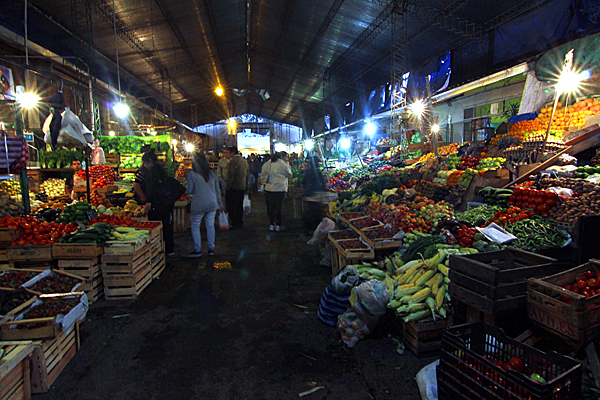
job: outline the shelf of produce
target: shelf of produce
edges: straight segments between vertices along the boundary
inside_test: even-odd
[[[375,256],[374,250],[372,248],[356,249],[343,249],[339,242],[357,240],[359,239],[336,240],[330,239],[331,245],[330,245],[332,272],[332,276],[336,276],[346,265],[351,265],[356,264],[362,261],[373,260]]]
[[[52,245],[24,245],[22,246],[12,246],[7,249],[7,255],[9,262],[28,261],[26,262],[33,261],[39,262],[46,261],[52,261]]]
[[[398,230],[391,228],[385,228],[382,226],[374,226],[376,227],[371,227],[360,230],[360,234],[365,243],[371,247],[376,250],[397,249],[402,246],[402,240],[399,238],[394,238],[393,236],[398,233]],[[376,235],[372,238],[374,232],[384,232],[388,232],[383,235]]]
[[[28,341],[22,342],[0,342],[0,350],[5,350],[5,355],[0,361],[0,399],[16,399],[31,400],[31,394],[30,357],[34,350],[33,342]]]
[[[94,243],[81,243],[77,244],[73,243],[56,243],[52,245],[52,257],[57,260],[65,260],[72,259],[76,260],[83,259],[93,259],[103,254],[104,248]]]
[[[542,278],[528,280],[528,288],[527,305],[529,318],[538,325],[552,332],[584,345],[600,336],[600,295],[595,295],[587,298],[583,295],[564,289],[563,285],[577,285],[577,278],[591,271],[595,277],[600,276],[600,260],[590,260],[590,262],[569,270]]]
[[[69,293],[82,290],[83,285],[86,283],[86,279],[78,275],[55,269],[53,269],[48,276],[41,278],[39,282],[52,279],[53,281],[51,291],[46,290],[45,292],[41,292],[38,283],[24,285],[29,292],[38,296],[44,294],[48,295],[53,294],[60,294]],[[72,285],[65,286],[63,290],[61,286],[61,278],[72,280]],[[59,282],[57,287],[56,288],[57,282]]]
[[[79,326],[79,322],[77,322],[71,331],[67,334],[61,331],[56,338],[48,340],[34,342],[34,349],[31,366],[31,386],[33,394],[47,393],[50,387],[68,363],[79,349],[80,345]]]
[[[0,325],[0,335],[3,341],[12,340],[30,340],[52,338],[56,337],[61,331],[61,325],[56,323],[56,317],[47,317],[45,318],[38,318],[30,320],[24,319],[17,321],[7,321]],[[10,312],[9,315],[17,316],[27,310],[37,299],[35,296]],[[35,324],[36,328],[26,329],[18,329],[18,326],[27,323]],[[11,327],[16,327],[16,329],[11,329]]]
[[[350,228],[354,230],[361,236],[361,230],[366,228],[377,227],[383,227],[382,223],[369,216],[364,216],[366,217],[349,220],[348,224]]]

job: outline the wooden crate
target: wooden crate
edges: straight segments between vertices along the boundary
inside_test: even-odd
[[[367,216],[359,212],[345,212],[347,213],[342,212],[337,215],[337,219],[339,219],[339,221],[343,222],[350,226],[353,220],[354,220],[367,217]],[[331,219],[336,219],[336,216]]]
[[[135,254],[146,246],[148,242],[147,240],[142,240],[138,241],[109,241],[105,243],[104,251],[104,255],[126,255]]]
[[[53,271],[52,269],[52,275],[57,275],[71,278],[79,282],[81,286],[80,285],[79,289],[86,283],[86,279],[81,277],[81,276],[64,271],[54,269]],[[37,295],[41,295],[44,293],[39,292],[34,289],[35,285],[31,288],[26,288],[29,292]],[[53,294],[51,293],[45,293],[48,294]],[[44,279],[46,278],[42,278],[42,280]]]
[[[54,338],[61,332],[61,325],[56,323],[56,317],[48,317],[29,320],[13,321],[6,321],[4,324],[0,325],[0,333],[3,341],[18,340],[30,340]],[[13,310],[8,314],[16,316],[29,308],[37,299],[34,297]],[[17,326],[26,323],[39,323],[41,326],[31,329],[11,329],[12,326]]]
[[[160,236],[162,237],[162,232],[163,228],[162,223],[161,221],[146,221],[149,222],[157,222],[162,224],[154,228],[150,229],[143,228],[134,226],[135,229],[146,230],[150,231],[149,232],[149,241],[153,241],[155,239]]]
[[[4,400],[15,399],[31,400],[31,387],[30,358],[34,350],[33,342],[27,341],[25,342],[0,342],[0,348],[6,351],[5,355],[0,361],[0,399]]]
[[[86,294],[88,298],[88,304],[92,304],[104,296],[103,276],[100,268],[98,268],[97,274],[92,278],[88,280],[86,278],[86,282],[83,286],[83,290]]]
[[[350,220],[348,224],[350,228],[354,230],[358,233],[361,234],[361,229],[364,229],[374,227],[382,226],[384,225],[380,222],[369,216],[366,216],[366,217]],[[364,220],[373,220],[377,222],[378,222],[378,224],[364,228],[361,227],[356,225],[355,224],[360,222]]]
[[[100,257],[95,257],[91,258],[86,258],[77,260],[73,259],[68,259],[58,260],[57,268],[62,271],[79,276],[86,279],[91,279],[101,268],[100,261]]]
[[[55,268],[56,264],[55,260],[46,260],[44,261],[9,261],[10,269],[28,269],[40,271],[40,272],[47,269],[51,269]]]
[[[393,331],[399,334],[403,337],[405,346],[414,354],[418,357],[425,357],[437,354],[441,348],[441,339],[444,330],[452,325],[452,317],[441,320],[428,320],[405,322],[400,316],[392,316],[391,320],[391,324]]]
[[[372,230],[379,228],[380,227],[370,227],[372,228],[367,228],[360,230],[360,234],[364,241],[375,250],[393,249],[397,249],[402,246],[402,239],[387,238],[383,238],[371,239],[367,237],[367,233]]]
[[[15,231],[15,229],[13,228],[0,228],[0,248],[6,248],[19,237],[19,232]]]
[[[450,256],[450,277],[451,282],[448,289],[451,297],[477,309],[487,314],[491,314],[526,307],[527,278],[542,276],[550,271],[554,272],[561,268],[555,259],[517,249],[509,248],[503,250],[458,256]]]
[[[352,253],[348,256],[347,253],[342,252],[335,244],[335,241],[332,241],[329,246],[331,254],[332,276],[336,276],[346,265],[351,265],[358,264],[363,261],[368,261],[374,259],[374,252],[365,254],[360,254]]]
[[[149,245],[132,255],[102,255],[102,269],[104,292],[104,296],[108,300],[136,299],[145,288],[149,285],[153,278],[153,273],[151,253]]]
[[[528,316],[531,321],[544,328],[581,344],[585,344],[600,337],[600,295],[596,295],[589,298],[564,289],[561,286],[575,282],[576,277],[590,270],[595,273],[600,272],[600,260],[592,260],[588,263],[563,272],[539,279],[532,278],[528,280],[527,304]]]
[[[120,154],[105,154],[105,164],[114,168],[118,168],[120,164]]]
[[[103,253],[103,247],[92,243],[82,243],[78,244],[72,243],[56,243],[52,245],[52,257],[57,260],[72,259],[77,259],[75,260],[97,257]]]
[[[7,249],[0,249],[0,271],[10,269],[12,268],[11,264],[8,259],[7,253]]]
[[[31,371],[31,386],[33,394],[46,393],[59,375],[78,350],[80,345],[79,328],[80,322],[77,322],[69,334],[65,334],[62,330],[55,338],[47,340],[34,342],[34,351],[32,356]]]
[[[152,266],[153,278],[156,279],[161,275],[164,270],[166,266],[165,254],[166,253],[162,252],[152,258],[152,262],[151,260]]]
[[[189,201],[184,201],[182,202],[176,202],[175,208],[173,210],[173,233],[185,233],[189,231],[191,222],[189,216],[188,207]],[[179,203],[182,205],[176,205]]]
[[[52,245],[25,245],[23,246],[12,246],[7,249],[7,256],[9,261],[28,261],[26,262],[35,261],[48,261],[52,260]]]

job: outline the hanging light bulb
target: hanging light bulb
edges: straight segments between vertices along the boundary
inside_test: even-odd
[[[439,124],[433,124],[431,127],[431,131],[434,133],[439,133],[440,129],[440,128]]]
[[[314,147],[314,141],[311,139],[309,139],[304,142],[304,146],[307,151],[312,151]]]
[[[193,153],[195,150],[195,145],[192,143],[187,143],[186,142],[185,147],[186,152],[191,153]]]
[[[372,122],[368,122],[365,126],[365,133],[369,136],[371,136],[375,134],[377,130],[377,126],[373,123]]]
[[[215,94],[220,97],[223,96],[224,92],[222,86],[221,88],[220,86],[215,89]]]
[[[130,109],[128,105],[124,103],[119,102],[113,106],[113,109],[115,113],[118,118],[125,119],[128,115],[130,111]]]
[[[113,131],[109,131],[108,134],[109,136],[113,137],[117,134]]]
[[[346,150],[350,149],[351,145],[351,141],[349,138],[345,137],[341,139],[340,138],[339,144],[341,148],[341,149]]]
[[[27,92],[25,93],[17,94],[16,96],[16,100],[22,108],[34,108],[37,104],[38,102],[41,98],[37,95],[33,93]]]

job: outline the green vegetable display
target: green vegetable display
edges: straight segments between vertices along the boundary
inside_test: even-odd
[[[563,231],[558,228],[557,224],[537,215],[527,219],[520,220],[512,224],[506,226],[505,229],[510,233],[517,236],[517,240],[511,243],[512,246],[528,251],[534,252],[541,249],[562,247],[569,238]]]
[[[476,225],[481,225],[481,222],[485,220],[486,221],[491,219],[497,211],[501,211],[503,209],[498,206],[479,206],[466,211],[461,213],[457,215],[457,219]]]
[[[361,190],[362,194],[369,196],[374,193],[380,194],[384,191],[382,190],[396,188],[401,185],[397,178],[390,175],[384,174],[374,178],[363,186]]]
[[[64,210],[60,216],[56,220],[56,222],[65,224],[72,223],[76,223],[77,221],[84,222],[89,221],[88,211],[92,209],[91,205],[86,201],[80,201],[74,204],[66,206]]]

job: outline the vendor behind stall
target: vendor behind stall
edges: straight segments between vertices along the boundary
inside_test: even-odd
[[[66,194],[71,197],[74,186],[74,175],[79,171],[82,169],[82,165],[81,161],[77,160],[73,160],[71,166],[71,168],[75,171],[69,175],[66,179],[65,184],[65,194]]]

